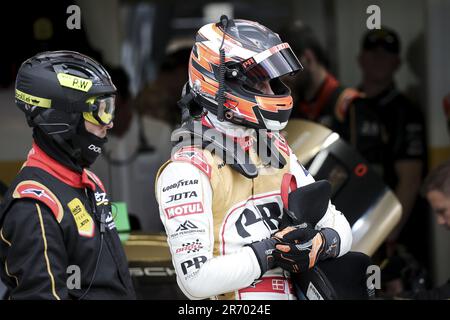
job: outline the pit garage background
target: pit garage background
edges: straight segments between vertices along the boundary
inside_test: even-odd
[[[381,23],[398,31],[402,42],[402,65],[396,77],[397,84],[402,91],[411,93],[421,107],[426,119],[430,169],[450,157],[450,139],[441,100],[450,92],[450,42],[448,38],[450,31],[450,1],[440,0],[339,0],[233,1],[223,2],[201,1],[159,1],[81,0],[77,1],[41,1],[35,4],[24,1],[16,1],[0,12],[0,23],[4,31],[3,46],[0,56],[0,180],[6,185],[11,181],[25,159],[31,143],[31,130],[27,126],[23,115],[14,105],[14,74],[22,60],[42,50],[72,49],[92,55],[111,67],[124,69],[130,79],[129,89],[132,97],[136,99],[133,109],[135,113],[124,139],[110,139],[116,150],[97,165],[97,173],[104,179],[114,201],[125,202],[131,215],[131,227],[139,227],[140,231],[156,235],[152,239],[155,248],[165,243],[157,234],[161,231],[153,188],[156,170],[170,155],[170,133],[174,127],[170,111],[157,109],[170,99],[162,100],[160,87],[169,88],[171,97],[178,97],[187,75],[182,55],[173,57],[174,53],[190,48],[196,30],[205,23],[215,21],[224,12],[231,17],[255,20],[277,31],[299,20],[313,28],[331,60],[331,70],[344,85],[357,86],[361,75],[356,61],[361,37],[366,30],[367,10],[368,5],[378,5],[381,10]],[[450,277],[450,234],[437,225],[430,212],[422,212],[426,219],[428,264],[433,284],[441,284]],[[68,30],[67,19],[72,15],[66,11],[70,5],[78,5],[81,16],[81,29]],[[165,267],[158,267],[164,273]]]

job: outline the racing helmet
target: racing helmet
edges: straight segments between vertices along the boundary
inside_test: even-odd
[[[108,125],[113,120],[114,114],[116,89],[107,71],[96,61],[89,57],[75,51],[50,51],[38,54],[23,62],[17,74],[15,92],[17,106],[24,112],[31,127],[39,126],[48,134],[61,134],[66,133],[67,137],[73,134],[73,126],[78,123],[81,117],[95,124]]]
[[[282,42],[278,34],[256,22],[238,19],[234,20],[222,15],[220,23],[210,23],[199,29],[191,53],[189,64],[189,89],[193,94],[195,101],[206,110],[216,115],[220,121],[225,120],[257,129],[280,130],[287,124],[293,104],[290,90],[279,78],[288,74],[292,75],[303,68],[301,64],[287,43]],[[273,94],[264,93],[257,89],[258,82],[269,82]]]
[[[67,151],[73,156],[73,151],[65,142],[77,134],[77,126],[83,119],[98,125],[107,125],[111,123],[114,116],[116,88],[104,67],[91,58],[80,53],[72,51],[51,51],[38,54],[23,62],[18,71],[15,86],[15,98],[16,104],[25,114],[30,127],[39,127],[46,135],[50,136]]]

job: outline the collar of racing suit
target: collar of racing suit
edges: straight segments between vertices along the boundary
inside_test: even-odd
[[[254,144],[257,140],[257,133],[255,129],[249,128],[242,126],[226,121],[222,122],[218,120],[216,115],[206,112],[201,119],[202,125],[211,128],[215,129],[221,133],[226,137],[233,139],[236,143],[240,145],[244,151],[248,151]]]
[[[85,169],[80,173],[74,171],[63,165],[51,157],[47,154],[33,141],[32,148],[28,154],[27,160],[24,165],[24,167],[35,167],[40,168],[59,180],[67,184],[72,187],[79,188],[88,188],[95,191],[96,187],[95,183],[91,179],[87,170]]]
[[[202,123],[209,127],[213,127],[223,134],[237,138],[256,138],[256,129],[248,128],[244,126],[238,125],[228,121],[224,121],[222,122],[218,120],[216,115],[206,112],[202,117]]]

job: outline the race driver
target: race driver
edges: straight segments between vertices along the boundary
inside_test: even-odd
[[[160,216],[165,228],[179,287],[189,299],[297,299],[289,272],[305,272],[321,260],[343,256],[349,250],[352,242],[351,228],[345,217],[327,200],[322,218],[313,225],[304,223],[281,228],[288,211],[283,204],[280,187],[287,176],[289,182],[295,181],[298,187],[313,183],[314,179],[300,164],[279,132],[287,123],[292,107],[290,91],[278,78],[298,71],[303,68],[287,43],[282,42],[279,35],[258,23],[244,20],[232,20],[223,15],[220,22],[205,25],[198,31],[189,62],[189,80],[183,91],[183,97],[179,103],[183,110],[183,125],[173,132],[172,139],[176,144],[171,159],[159,171],[156,183],[156,194],[160,209]]]
[[[52,51],[38,54],[25,61],[18,71],[15,92],[17,106],[25,113],[28,124],[33,128],[33,145],[21,170],[7,192],[0,210],[0,274],[2,282],[7,286],[9,299],[46,299],[50,300],[71,299],[133,299],[135,295],[128,269],[127,261],[116,230],[108,197],[101,181],[87,169],[96,159],[106,141],[107,130],[113,127],[116,88],[106,70],[96,61],[80,53],[69,51]]]

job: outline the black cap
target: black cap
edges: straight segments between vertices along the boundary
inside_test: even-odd
[[[384,48],[385,50],[394,54],[400,54],[400,41],[398,36],[394,30],[384,27],[383,28],[370,30],[364,35],[362,43],[362,50],[371,50],[380,47]]]

